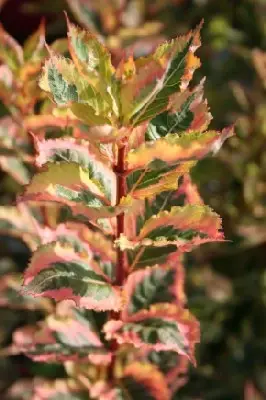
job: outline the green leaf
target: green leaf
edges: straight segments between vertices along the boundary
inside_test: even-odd
[[[144,212],[137,215],[136,222],[136,233],[138,236],[146,221],[152,217],[152,216],[157,214],[161,211],[169,211],[174,206],[179,206],[179,200],[176,196],[176,192],[172,191],[163,191],[152,199],[145,199],[145,205]]]
[[[80,74],[72,60],[59,56],[53,56],[50,59],[46,61],[40,81],[40,87],[47,92],[52,94],[54,101],[60,106],[69,106],[74,114],[80,113],[80,107],[84,106],[88,108],[93,116],[90,117],[100,121],[104,118],[109,115],[110,107],[101,94],[82,76]]]
[[[153,162],[144,168],[133,171],[127,175],[127,184],[128,192],[135,198],[145,198],[153,196],[164,191],[177,189],[178,185],[179,178],[189,171],[195,164],[194,162],[185,162],[179,165],[167,166],[167,163],[162,163],[158,162]]]
[[[160,114],[151,120],[148,126],[146,134],[146,140],[149,141],[155,140],[166,136],[167,134],[175,132],[175,133],[182,132],[186,131],[189,127],[192,121],[194,116],[192,111],[190,111],[190,107],[192,103],[195,98],[195,94],[191,94],[182,106],[180,111],[174,113],[166,112]]]
[[[149,210],[147,200],[144,213],[137,218],[137,229],[140,233],[136,234],[132,230],[120,235],[115,244],[122,250],[127,250],[127,252],[131,269],[138,268],[147,265],[161,264],[167,261],[167,255],[175,251],[182,252],[189,252],[196,246],[206,243],[216,241],[222,241],[224,237],[222,232],[221,221],[220,217],[207,206],[190,204],[181,207],[177,206],[173,206],[169,211],[165,210],[153,215],[149,219]],[[142,227],[139,231],[140,225]]]
[[[177,250],[175,245],[171,244],[165,246],[156,248],[157,247],[149,246],[141,249],[129,250],[127,252],[129,260],[130,265],[135,267],[134,269],[142,268],[146,266],[151,266],[157,264],[163,264],[167,261],[167,256]]]
[[[148,354],[148,361],[157,366],[163,374],[166,374],[176,367],[178,365],[180,357],[176,352],[170,351],[162,351],[158,352],[152,351]]]
[[[123,326],[122,331],[124,333],[130,332],[135,333],[139,336],[142,342],[149,344],[155,344],[159,342],[164,345],[174,345],[181,348],[182,352],[186,352],[186,347],[183,340],[182,334],[179,330],[175,322],[170,322],[157,318],[149,318],[139,323],[127,323]]]
[[[56,65],[51,65],[48,69],[48,80],[50,89],[53,94],[55,102],[60,105],[69,103],[70,102],[77,102],[78,100],[78,92],[77,87],[73,84],[68,83],[63,77],[63,75],[59,72],[55,66]]]
[[[138,271],[130,275],[125,285],[124,290],[127,294],[129,298],[126,306],[127,314],[132,315],[144,309],[148,309],[153,305],[157,303],[170,303],[176,300],[175,284],[177,272],[177,268],[154,267]]]
[[[167,64],[166,70],[162,78],[157,83],[155,87],[138,108],[140,109],[131,117],[131,121],[134,126],[138,125],[148,119],[152,118],[166,108],[169,100],[169,96],[178,91],[181,83],[181,80],[184,74],[186,65],[186,58],[189,52],[189,49],[193,41],[193,37],[191,37],[186,44],[180,43],[178,41],[170,43],[168,46],[164,44],[156,50],[155,56],[158,59],[163,56],[166,51],[173,51]]]

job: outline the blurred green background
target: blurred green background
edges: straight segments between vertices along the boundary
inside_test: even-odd
[[[73,20],[97,32],[111,49],[115,63],[124,54],[120,49],[139,55],[149,52],[160,40],[184,33],[193,28],[204,18],[202,34],[202,47],[197,51],[203,65],[195,75],[194,84],[206,75],[206,95],[213,117],[211,128],[219,129],[236,122],[236,136],[227,141],[216,157],[202,160],[193,171],[193,181],[197,184],[204,201],[215,209],[222,217],[227,242],[222,244],[206,245],[189,255],[186,260],[188,306],[201,322],[202,339],[197,351],[198,368],[191,368],[189,382],[178,392],[177,399],[232,400],[252,400],[266,398],[266,207],[266,54],[266,0],[182,0],[176,1],[158,0],[128,0],[123,15],[116,12],[122,1],[90,1],[91,8],[86,7],[86,1],[73,2],[84,8],[71,7],[65,0],[28,1],[7,0],[0,2],[0,19],[7,31],[21,43],[38,27],[41,17],[45,16],[47,24],[47,42],[66,35],[66,25],[62,10],[67,10]],[[62,376],[61,366],[47,366],[33,363],[23,357],[0,358],[0,393],[4,393],[8,385],[17,378],[38,375],[52,377]],[[7,259],[10,269],[24,270],[29,256],[26,246],[3,236],[1,240],[0,261],[1,276]],[[23,323],[35,321],[38,317],[35,312],[10,310],[2,307],[0,311],[0,345],[6,345],[10,342],[12,331]],[[18,186],[0,170],[0,204],[9,204],[13,199]],[[1,106],[1,114],[6,113]]]

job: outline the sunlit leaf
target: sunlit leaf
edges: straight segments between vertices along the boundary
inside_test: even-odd
[[[54,201],[71,206],[79,205],[94,209],[96,213],[101,211],[101,207],[107,207],[114,203],[115,195],[114,174],[106,168],[100,163],[92,163],[92,160],[88,157],[88,163],[85,168],[73,162],[64,161],[54,164],[48,164],[47,169],[35,175],[29,185],[27,186],[22,199],[27,200],[33,200]],[[74,157],[72,152],[68,151],[69,157]],[[79,154],[74,152],[78,158]]]
[[[118,83],[114,75],[114,69],[111,63],[111,56],[107,49],[104,47],[94,35],[79,28],[72,24],[68,20],[68,32],[70,53],[77,68],[82,75],[101,95],[110,106],[115,115],[119,116],[118,87]]]
[[[187,36],[181,37],[171,42],[160,45],[149,58],[139,61],[140,67],[136,69],[136,73],[125,87],[125,103],[133,101],[133,105],[127,117],[134,126],[153,117],[166,109],[169,101],[169,97],[181,89],[186,87],[193,74],[194,70],[200,66],[199,60],[194,56],[194,52],[200,44],[199,33],[200,25],[196,31],[191,33]],[[130,84],[132,88],[130,92],[129,87]],[[123,98],[123,89],[121,94]],[[147,71],[151,71],[149,75]]]
[[[111,285],[108,278],[104,274],[89,255],[83,257],[77,253],[70,247],[52,243],[47,245],[39,247],[32,257],[30,264],[25,273],[23,290],[27,293],[36,297],[42,296],[53,298],[58,301],[63,300],[74,300],[77,305],[88,309],[104,310],[119,309],[121,305],[119,290]]]
[[[154,141],[143,144],[137,149],[129,151],[127,158],[129,169],[136,169],[143,168],[148,165],[158,169],[165,165],[174,165],[186,161],[200,159],[207,155],[209,153],[215,153],[221,146],[224,141],[233,134],[232,128],[222,130],[222,132],[214,131],[201,132],[193,131],[186,132],[179,134],[169,134],[164,137]]]
[[[134,250],[139,247],[162,247],[171,245],[175,245],[178,251],[184,252],[191,251],[194,247],[203,243],[214,241],[223,240],[223,235],[221,231],[221,218],[207,206],[195,205],[194,204],[181,207],[173,207],[168,211],[162,211],[148,219],[144,224],[136,238],[131,240],[122,235],[116,242],[118,246],[123,249],[129,249]]]

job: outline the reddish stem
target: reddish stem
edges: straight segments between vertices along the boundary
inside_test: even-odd
[[[119,204],[121,200],[126,194],[125,168],[125,150],[126,148],[124,144],[122,147],[118,149],[118,155],[117,164],[114,169],[117,176],[117,204]],[[125,252],[117,248],[117,255],[116,278],[116,284],[120,286],[123,284],[125,278],[126,256]],[[124,233],[124,213],[117,215],[117,227],[116,238],[120,238],[120,234]]]
[[[116,204],[118,205],[122,197],[126,195],[125,167],[125,152],[126,146],[124,145],[118,149],[117,163],[114,168],[114,172],[116,173],[117,181],[117,193]],[[126,273],[125,269],[126,263],[126,254],[118,248],[117,251],[116,277],[115,282],[117,286],[122,286],[125,278]],[[110,344],[111,351],[113,352],[112,360],[109,369],[110,378],[112,379],[115,362],[115,354],[118,347],[116,340],[112,340]],[[117,215],[117,227],[116,238],[119,238],[120,234],[124,233],[124,213]],[[120,319],[120,313],[112,311],[109,316],[114,319]]]

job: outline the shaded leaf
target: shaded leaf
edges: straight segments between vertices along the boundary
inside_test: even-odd
[[[175,351],[180,354],[186,356],[193,362],[195,362],[194,355],[194,350],[195,344],[199,342],[199,326],[196,320],[189,312],[173,304],[164,303],[152,306],[147,310],[140,312],[135,316],[127,316],[122,320],[110,320],[104,327],[107,339],[116,339],[119,344],[132,344],[136,347],[149,350],[162,351]]]
[[[164,137],[168,134],[172,132],[177,132],[175,133],[181,132],[187,130],[190,126],[193,120],[193,114],[191,110],[190,112],[190,107],[195,97],[193,93],[185,102],[182,106],[180,111],[175,113],[165,112],[153,118],[149,124],[146,134],[146,138],[149,140],[155,140]]]
[[[159,303],[172,303],[179,302],[178,284],[179,274],[178,268],[161,267],[157,266],[152,268],[148,268],[132,273],[128,278],[124,287],[124,292],[127,297],[127,301],[124,306],[123,313],[125,320],[128,316],[132,316],[145,309],[148,310],[153,305]]]
[[[135,198],[143,198],[156,195],[157,193],[161,193],[162,191],[173,190],[177,189],[178,185],[178,179],[186,173],[194,166],[195,162],[186,162],[180,165],[170,166],[165,165],[160,168],[153,169],[152,165],[142,169],[138,169],[128,174],[127,179],[127,185],[129,193]]]

